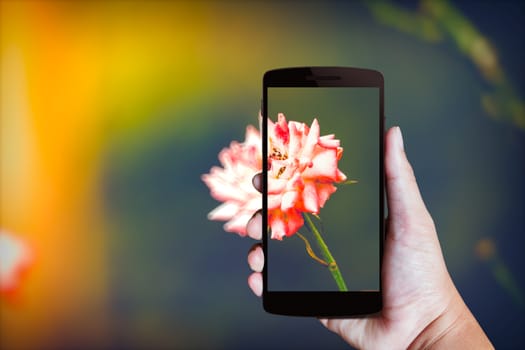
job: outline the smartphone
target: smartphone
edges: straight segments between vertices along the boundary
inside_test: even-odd
[[[270,313],[288,315],[326,317],[348,317],[376,313],[382,309],[381,267],[384,235],[384,172],[383,159],[384,115],[384,82],[382,74],[374,70],[343,67],[298,67],[271,70],[265,73],[263,79],[262,121],[263,157],[263,250],[265,257],[265,266],[263,270],[263,308]]]

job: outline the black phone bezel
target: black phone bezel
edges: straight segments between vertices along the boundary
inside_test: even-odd
[[[293,68],[283,68],[267,71],[263,77],[263,96],[261,109],[262,121],[263,179],[262,183],[263,203],[263,233],[268,226],[267,213],[267,158],[268,154],[267,143],[267,94],[268,88],[275,87],[374,87],[379,88],[379,127],[380,153],[379,157],[380,181],[380,210],[378,219],[380,224],[380,265],[382,269],[383,245],[385,235],[384,210],[384,79],[381,73],[375,70],[346,67],[295,67]],[[368,315],[379,312],[382,308],[382,286],[380,281],[379,291],[350,291],[346,292],[332,291],[323,292],[311,291],[268,291],[266,264],[262,271],[263,279],[263,290],[262,297],[264,310],[270,313],[284,315],[326,317],[352,317]],[[267,259],[268,235],[262,234],[264,255]]]

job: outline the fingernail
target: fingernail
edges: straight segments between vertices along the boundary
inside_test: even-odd
[[[404,143],[402,134],[401,130],[399,126],[396,126],[396,128],[398,135],[399,145],[402,151],[403,150],[404,152]]]
[[[254,175],[252,179],[252,183],[255,188],[259,191],[263,190],[262,189],[262,174],[258,173],[259,174]]]

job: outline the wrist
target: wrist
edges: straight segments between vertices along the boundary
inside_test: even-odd
[[[456,290],[455,296],[446,309],[423,329],[410,345],[408,349],[453,349],[457,348],[478,349],[492,349],[494,348],[478,323]]]

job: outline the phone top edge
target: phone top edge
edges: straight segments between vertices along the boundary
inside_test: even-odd
[[[381,72],[372,69],[351,67],[333,66],[314,66],[310,67],[297,67],[279,68],[267,71],[263,74],[263,87],[270,87],[333,87],[343,86],[382,87],[384,84],[384,78]]]
[[[352,67],[348,66],[297,66],[295,67],[282,67],[269,70],[264,73],[264,75],[285,72],[318,71],[316,72],[324,71],[328,72],[329,71],[333,71],[337,70],[342,71],[349,71],[347,72],[354,71],[371,72],[383,74],[377,70],[372,69],[368,68]]]

